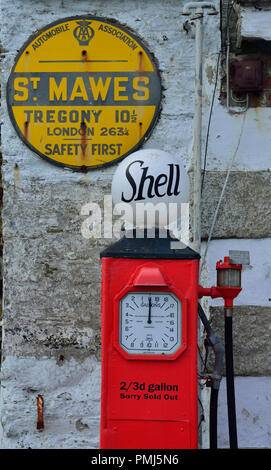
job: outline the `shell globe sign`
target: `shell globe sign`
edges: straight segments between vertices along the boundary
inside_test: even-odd
[[[85,170],[107,166],[121,159],[138,148],[149,135],[156,122],[160,108],[161,92],[160,78],[154,59],[141,40],[124,27],[101,18],[90,16],[79,16],[60,20],[48,25],[31,36],[18,53],[7,84],[7,101],[10,118],[19,136],[27,146],[41,157],[57,165],[79,170]]]

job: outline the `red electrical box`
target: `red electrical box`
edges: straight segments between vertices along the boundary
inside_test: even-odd
[[[102,379],[100,447],[104,449],[190,449],[198,447],[198,414],[197,371],[197,328],[199,255],[189,248],[175,250],[170,247],[171,238],[129,238],[125,237],[101,253],[102,265]]]
[[[259,92],[263,89],[263,62],[259,59],[244,59],[242,60],[232,60],[230,65],[230,69],[232,80],[232,86],[235,91],[240,93]]]

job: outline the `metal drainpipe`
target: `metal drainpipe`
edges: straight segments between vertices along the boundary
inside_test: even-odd
[[[216,15],[218,12],[214,4],[209,2],[189,2],[184,7],[181,15],[190,16],[191,14],[191,10],[194,10],[194,14],[190,21],[195,21],[196,32],[195,41],[195,89],[194,120],[193,153],[193,158],[191,168],[193,175],[193,247],[196,252],[200,253],[201,245],[201,153],[202,141],[201,137],[202,125],[202,54],[203,32],[203,23],[204,9],[209,9],[208,15]]]
[[[202,141],[201,137],[202,123],[202,53],[203,31],[203,23],[204,9],[208,9],[212,10],[207,15],[213,15],[218,13],[214,4],[207,2],[189,2],[184,7],[182,14],[188,16],[191,14],[191,10],[195,10],[195,13],[191,19],[191,21],[195,21],[196,32],[195,43],[195,96],[194,134],[193,147],[193,161],[192,165],[193,177],[193,247],[195,251],[200,252],[201,240],[201,210],[200,206],[201,198],[201,149]]]

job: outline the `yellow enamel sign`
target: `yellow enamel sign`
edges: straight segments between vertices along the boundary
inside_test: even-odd
[[[19,136],[38,155],[55,164],[81,170],[101,167],[111,164],[124,157],[139,147],[149,135],[157,119],[160,107],[161,89],[159,74],[152,56],[143,43],[124,27],[101,18],[89,16],[82,16],[69,18],[50,24],[31,37],[20,50],[9,78],[7,88],[7,98],[10,117]]]

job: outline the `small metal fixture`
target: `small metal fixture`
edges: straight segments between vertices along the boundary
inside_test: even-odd
[[[44,407],[44,401],[42,396],[40,395],[38,395],[37,398],[37,415],[38,413],[37,422],[37,430],[41,430],[40,431],[44,429],[43,411]]]
[[[253,59],[235,60],[237,59],[230,61],[230,73],[232,80],[231,86],[233,90],[237,93],[256,93],[261,91],[263,87],[263,62],[259,59]]]

